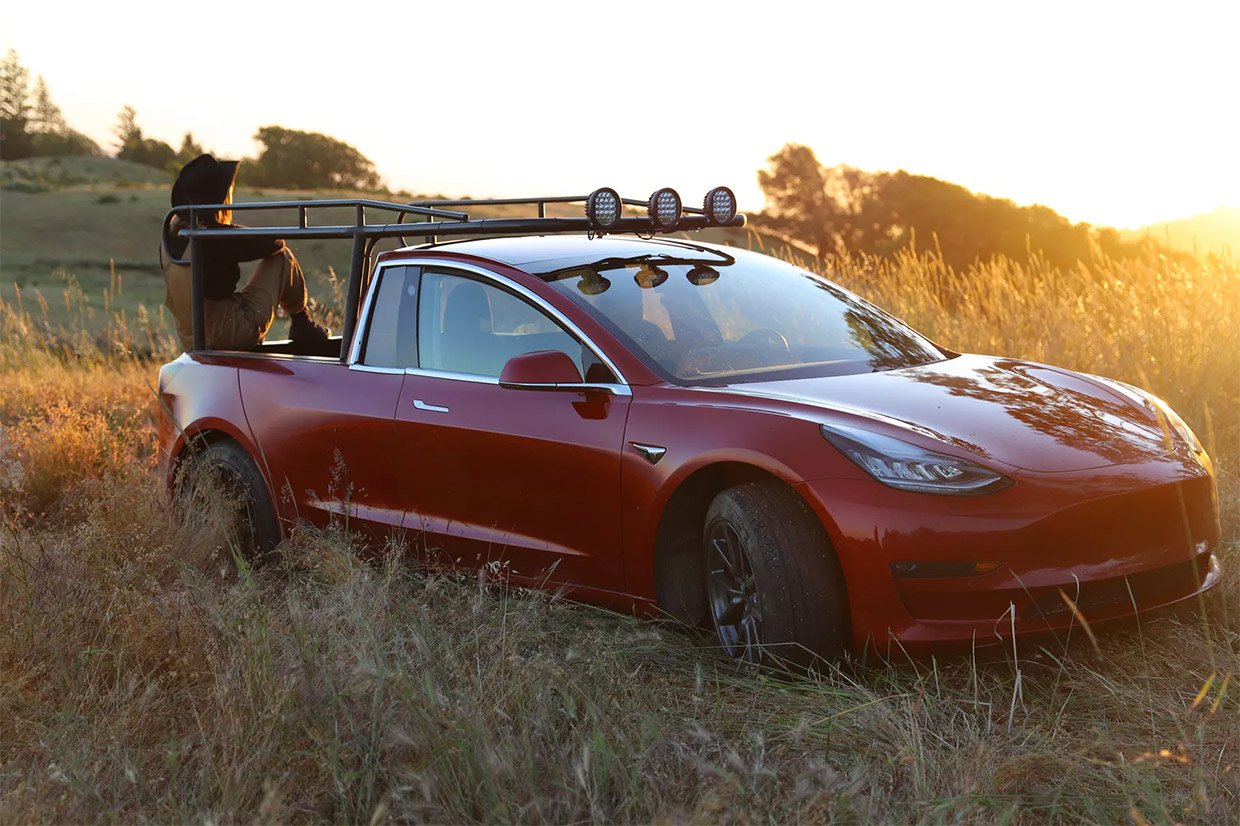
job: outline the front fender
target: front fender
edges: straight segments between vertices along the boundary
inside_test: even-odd
[[[860,470],[821,437],[818,422],[782,411],[715,402],[714,398],[691,389],[665,386],[634,389],[635,397],[629,413],[621,464],[621,492],[627,589],[636,596],[654,599],[656,591],[655,570],[656,544],[662,519],[674,495],[695,474],[712,467],[724,468],[728,478],[753,478],[752,473],[780,479],[803,496],[806,479],[865,478]],[[635,443],[667,448],[661,458],[653,465],[631,446]],[[833,534],[831,522],[824,520],[829,535]]]

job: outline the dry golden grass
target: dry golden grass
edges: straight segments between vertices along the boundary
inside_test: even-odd
[[[1147,264],[1096,264],[1097,275],[1002,263],[969,273],[951,273],[929,257],[831,263],[838,279],[954,348],[1026,356],[1142,383],[1169,399],[1202,434],[1223,472],[1228,576],[1212,600],[1089,643],[842,671],[795,683],[736,669],[699,637],[607,612],[410,570],[396,547],[380,565],[357,562],[351,536],[306,532],[288,547],[280,570],[234,572],[210,513],[196,520],[170,506],[151,470],[154,364],[115,353],[140,348],[41,325],[37,316],[0,302],[0,707],[0,822],[49,821],[848,821],[1159,822],[1240,823],[1240,601],[1236,473],[1240,466],[1240,277],[1230,263],[1188,272]]]

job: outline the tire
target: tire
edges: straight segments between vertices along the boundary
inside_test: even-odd
[[[259,566],[276,560],[275,550],[282,539],[277,517],[261,472],[247,452],[236,441],[224,440],[212,443],[197,451],[191,460],[182,483],[178,486],[183,507],[189,508],[186,519],[200,518],[206,508],[223,503],[225,522],[225,541],[250,565]]]
[[[708,508],[703,534],[704,574],[709,619],[725,652],[736,659],[755,664],[783,666],[801,671],[822,660],[835,661],[847,651],[849,635],[846,589],[838,561],[822,525],[801,497],[781,483],[764,481],[735,486],[719,493]]]

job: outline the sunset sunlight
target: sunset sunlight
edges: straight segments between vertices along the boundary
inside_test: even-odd
[[[1240,1],[652,2],[92,2],[6,4],[0,54],[0,824],[1174,824],[1240,825]]]
[[[8,10],[0,45],[16,48],[32,71],[43,75],[70,121],[105,146],[120,107],[133,105],[146,132],[174,144],[187,129],[222,156],[251,156],[254,129],[271,122],[336,135],[367,153],[389,185],[414,192],[505,196],[587,191],[602,184],[642,193],[667,184],[695,193],[725,181],[736,189],[743,209],[760,209],[763,198],[751,171],[782,144],[793,140],[812,146],[824,163],[934,176],[1022,204],[1042,203],[1077,221],[1131,228],[1240,204],[1234,40],[1240,28],[1240,5],[1220,2],[1150,6],[1126,3],[806,4],[678,3],[634,2],[602,22],[575,3],[400,6],[346,17],[337,4],[305,2],[293,16],[274,4],[219,3],[190,21],[160,2],[132,2],[121,12],[107,4],[73,3],[72,25],[53,24],[52,13],[35,3]]]

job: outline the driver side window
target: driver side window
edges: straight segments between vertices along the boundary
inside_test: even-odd
[[[597,359],[587,348],[548,315],[519,297],[484,281],[446,272],[423,272],[419,296],[418,339],[419,362],[422,369],[497,378],[508,360],[517,355],[540,350],[559,350],[572,358],[585,377]]]

